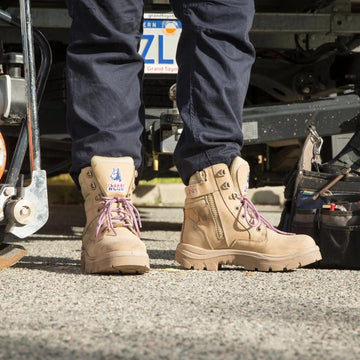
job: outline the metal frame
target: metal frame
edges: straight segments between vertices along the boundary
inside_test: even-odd
[[[360,33],[360,14],[348,12],[338,12],[330,11],[327,13],[272,13],[256,13],[253,22],[252,33],[272,33],[276,32],[295,33],[320,33],[333,34],[337,35],[351,33]],[[71,21],[67,9],[52,8],[48,9],[44,8],[32,8],[32,19],[34,26],[40,29],[70,29]],[[12,15],[17,15],[17,9],[11,7],[8,11]],[[6,26],[0,24],[0,28]]]
[[[38,122],[38,102],[37,95],[41,98],[50,68],[51,58],[47,42],[37,31],[35,35],[41,44],[43,62],[40,68],[38,80],[36,79],[33,30],[30,8],[30,0],[19,0],[20,20],[14,18],[8,13],[1,11],[1,19],[7,23],[21,28],[21,34],[24,64],[24,71],[26,90],[27,116],[21,127],[17,144],[11,163],[5,184],[2,185],[0,192],[0,220],[6,223],[5,233],[10,233],[18,237],[23,238],[28,236],[35,232],[45,224],[48,218],[48,208],[46,174],[41,168],[39,123]],[[29,150],[29,155],[31,175],[31,184],[24,188],[21,179],[20,170],[24,159],[27,146]]]

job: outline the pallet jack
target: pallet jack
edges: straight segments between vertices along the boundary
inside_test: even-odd
[[[19,0],[20,19],[15,18],[8,13],[0,9],[0,20],[21,29],[22,45],[22,53],[5,53],[0,51],[0,56],[5,57],[7,66],[3,68],[0,77],[0,126],[17,126],[19,130],[18,140],[7,171],[5,169],[7,155],[4,139],[0,135],[0,225],[1,229],[0,246],[0,270],[13,265],[26,255],[26,251],[22,246],[6,243],[8,237],[24,238],[29,236],[41,228],[47,221],[49,212],[48,207],[46,172],[41,169],[40,154],[40,140],[38,118],[38,107],[42,97],[51,65],[51,49],[46,39],[39,31],[32,27],[30,5],[30,0]],[[24,175],[20,173],[24,159],[28,152],[30,167],[30,183],[24,187]],[[40,56],[40,65],[36,76],[34,48],[35,42],[39,48]]]

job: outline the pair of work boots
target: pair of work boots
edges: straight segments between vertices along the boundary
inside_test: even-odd
[[[246,161],[237,156],[233,161],[229,169],[226,164],[216,164],[194,174],[186,188],[186,199],[184,211],[184,219],[180,242],[176,250],[175,259],[186,268],[217,270],[221,264],[239,265],[249,270],[270,271],[279,271],[295,268],[309,264],[321,259],[319,248],[309,236],[284,233],[274,228],[256,209],[246,195],[249,167]],[[91,161],[91,166],[82,170],[79,179],[84,200],[87,220],[83,235],[81,258],[82,269],[88,273],[144,273],[150,270],[149,258],[144,244],[140,238],[140,216],[130,199],[135,186],[136,171],[131,157],[111,158],[94,156]]]

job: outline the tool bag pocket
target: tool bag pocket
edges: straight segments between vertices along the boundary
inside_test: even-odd
[[[323,260],[319,262],[320,267],[329,268],[360,269],[360,211],[336,211],[322,210],[319,219],[319,231],[318,236],[315,236],[315,240],[320,248],[322,254]]]
[[[317,209],[297,209],[295,212],[292,220],[291,231],[298,234],[305,234],[315,238],[317,234],[316,235],[317,226],[318,228],[317,221]]]
[[[305,234],[311,236],[319,247],[322,255],[322,259],[316,266],[322,268],[355,269],[360,269],[360,211],[331,210],[322,208],[323,209],[295,209],[293,214],[289,231],[299,234]],[[355,206],[359,207],[359,203],[347,203],[347,207]]]

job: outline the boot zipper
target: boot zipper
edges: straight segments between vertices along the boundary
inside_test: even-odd
[[[210,209],[215,225],[215,227],[216,235],[219,240],[223,240],[224,238],[224,233],[222,228],[221,223],[220,217],[216,206],[215,201],[213,194],[209,194],[208,196],[207,194],[207,199]]]

